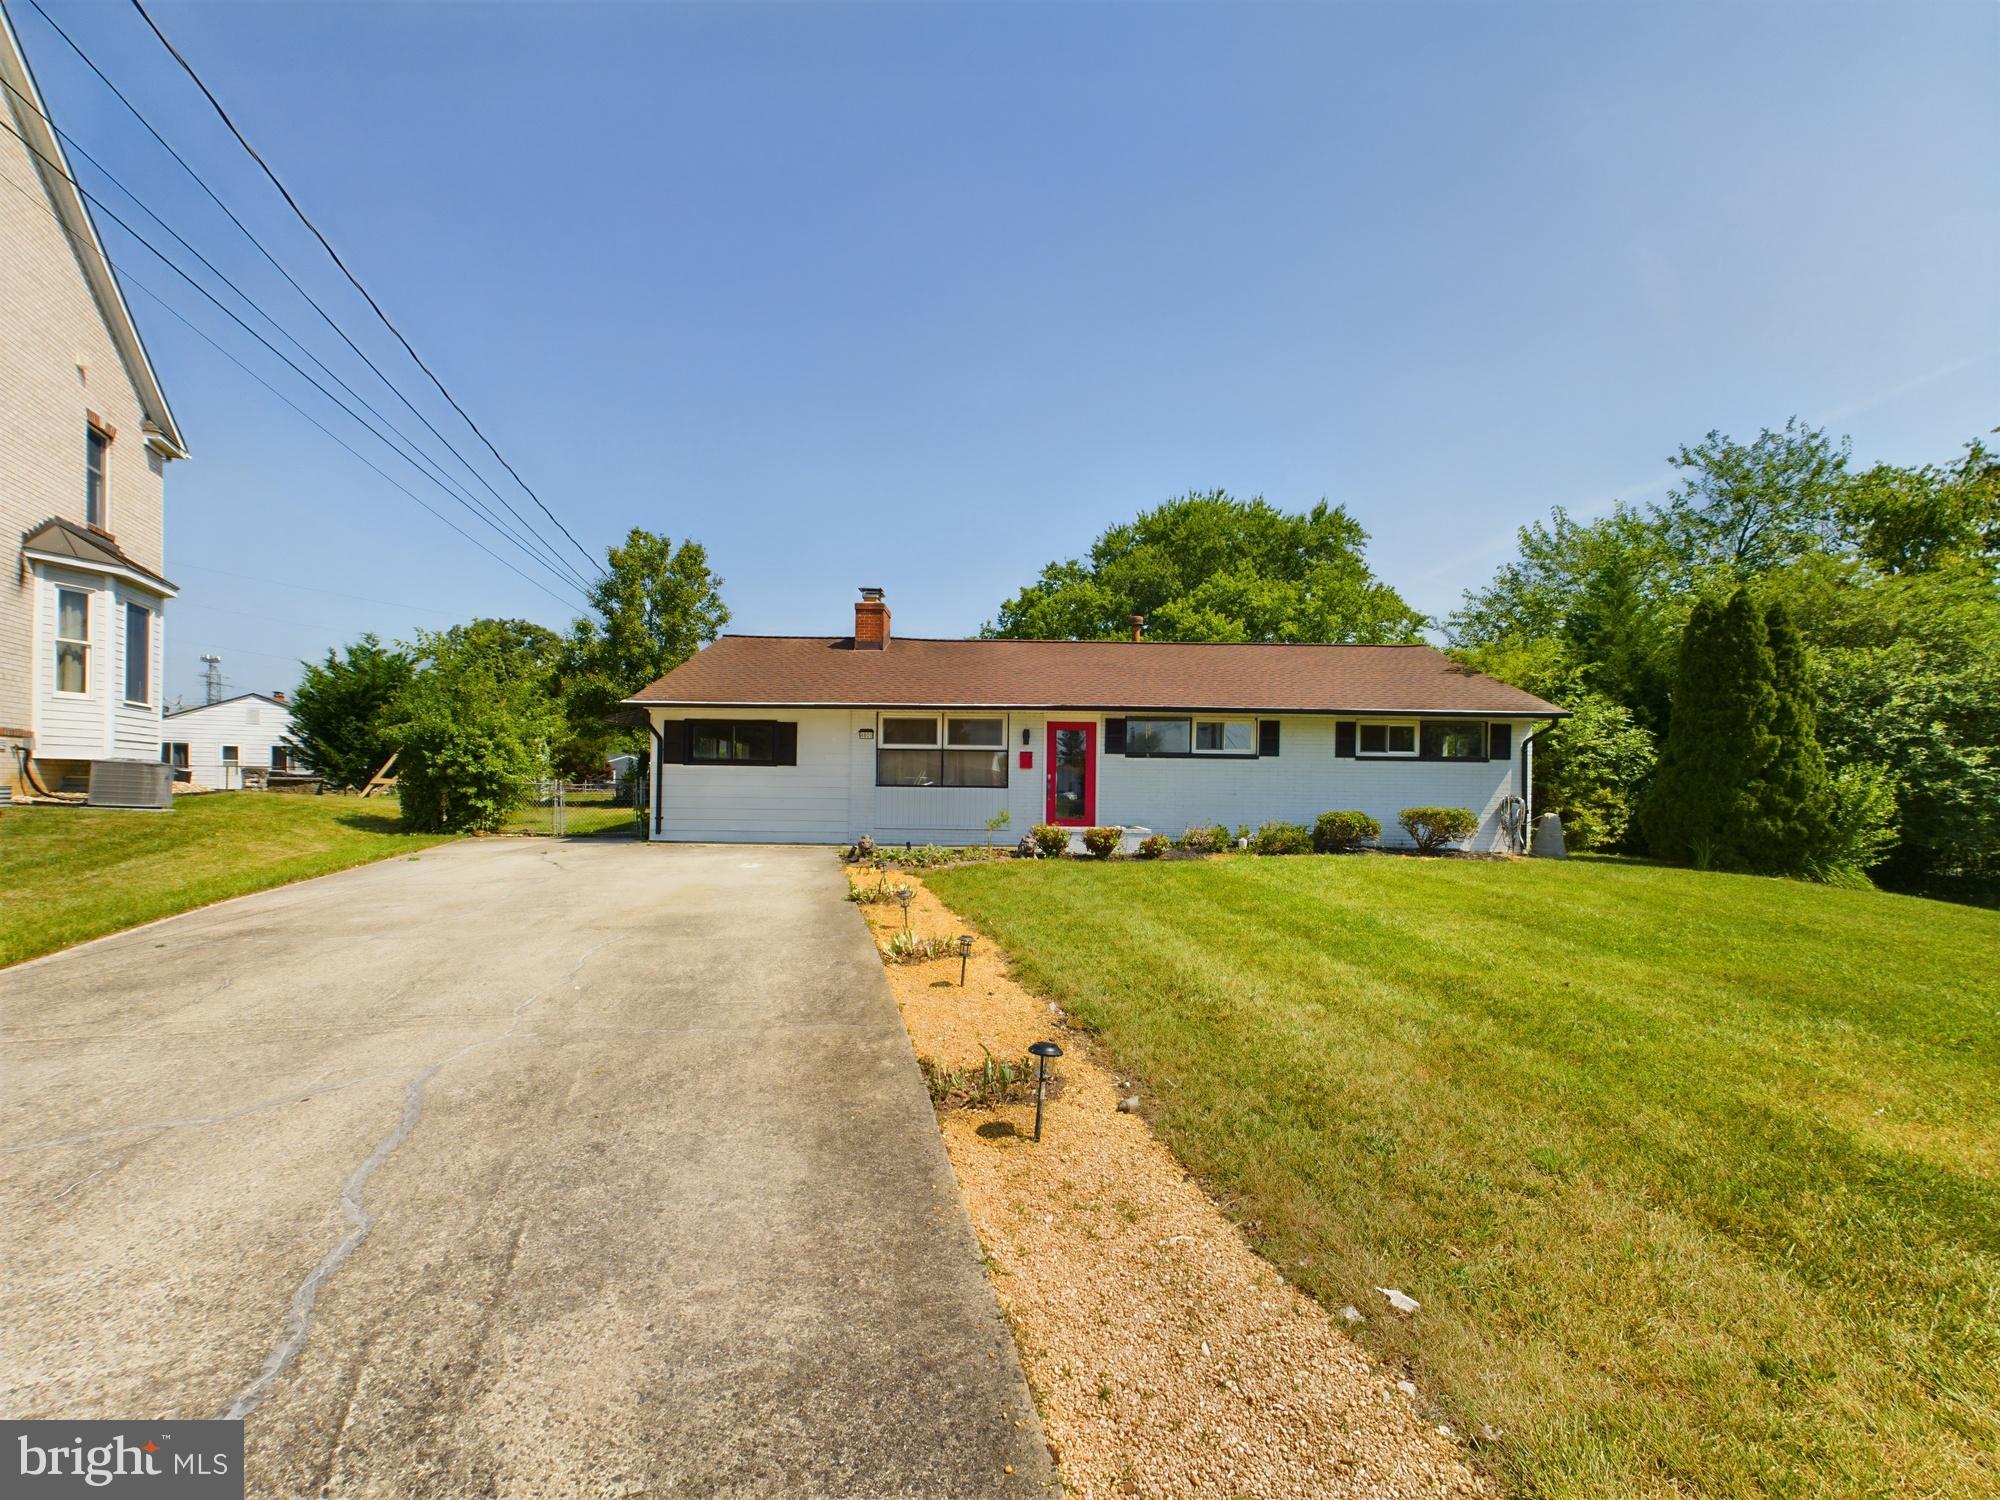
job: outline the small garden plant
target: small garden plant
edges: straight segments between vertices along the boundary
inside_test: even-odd
[[[1311,853],[1314,847],[1313,834],[1304,825],[1273,820],[1264,824],[1258,829],[1252,841],[1252,849],[1259,855],[1289,855]]]
[[[1087,852],[1097,860],[1108,860],[1117,852],[1123,833],[1118,827],[1093,827],[1082,831],[1081,838]]]
[[[1231,837],[1228,827],[1222,824],[1189,826],[1176,842],[1178,848],[1184,852],[1203,854],[1222,852],[1231,846]]]
[[[1064,854],[1068,848],[1069,830],[1061,826],[1050,824],[1040,824],[1033,827],[1031,836],[1044,857],[1055,858]]]
[[[1351,852],[1379,839],[1381,832],[1380,822],[1366,813],[1356,810],[1323,812],[1316,821],[1312,836],[1313,850],[1322,853]]]
[[[1145,859],[1159,859],[1165,856],[1171,847],[1170,841],[1162,835],[1154,834],[1142,840],[1137,847],[1138,856]]]
[[[883,950],[885,962],[904,964],[911,964],[951,957],[957,953],[957,945],[954,939],[945,935],[922,936],[908,929],[895,933]]]
[[[1402,808],[1397,821],[1422,853],[1435,853],[1446,845],[1468,839],[1478,830],[1479,820],[1470,809],[1459,807],[1418,807]]]

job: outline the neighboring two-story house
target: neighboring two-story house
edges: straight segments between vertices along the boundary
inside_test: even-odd
[[[163,575],[164,465],[186,455],[184,443],[9,19],[0,11],[0,205],[0,554],[0,785],[86,790],[93,761],[158,759],[161,741],[164,611],[176,588]]]

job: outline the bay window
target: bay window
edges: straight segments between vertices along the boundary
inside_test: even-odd
[[[125,607],[125,674],[124,696],[129,704],[150,704],[151,625],[153,613],[142,605],[128,602]]]

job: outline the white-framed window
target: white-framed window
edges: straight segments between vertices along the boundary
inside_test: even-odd
[[[190,765],[189,742],[163,742],[161,749],[161,761],[178,770],[186,771]]]
[[[145,705],[151,703],[150,680],[152,632],[152,612],[141,604],[127,602],[125,606],[125,625],[124,698],[130,704]]]
[[[96,425],[95,421],[86,421],[86,460],[85,519],[88,524],[101,528],[108,527],[108,466],[111,436]]]
[[[1415,757],[1418,753],[1418,724],[1416,720],[1359,721],[1357,725],[1357,752],[1362,756]]]
[[[877,786],[1003,788],[1007,786],[1007,721],[1005,715],[885,713],[879,716],[877,730]]]
[[[239,746],[234,745],[222,745],[220,752],[222,764],[226,767],[234,767],[238,765],[240,760]]]
[[[87,696],[89,689],[90,613],[90,591],[60,586],[57,591],[57,620],[54,667],[56,693]]]
[[[1255,755],[1257,751],[1257,731],[1255,720],[1214,720],[1196,719],[1194,723],[1193,749],[1195,754]]]

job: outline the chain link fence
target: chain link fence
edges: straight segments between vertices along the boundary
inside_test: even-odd
[[[634,774],[617,778],[541,782],[535,802],[528,811],[522,831],[558,837],[578,837],[642,833],[647,791],[642,778]]]

